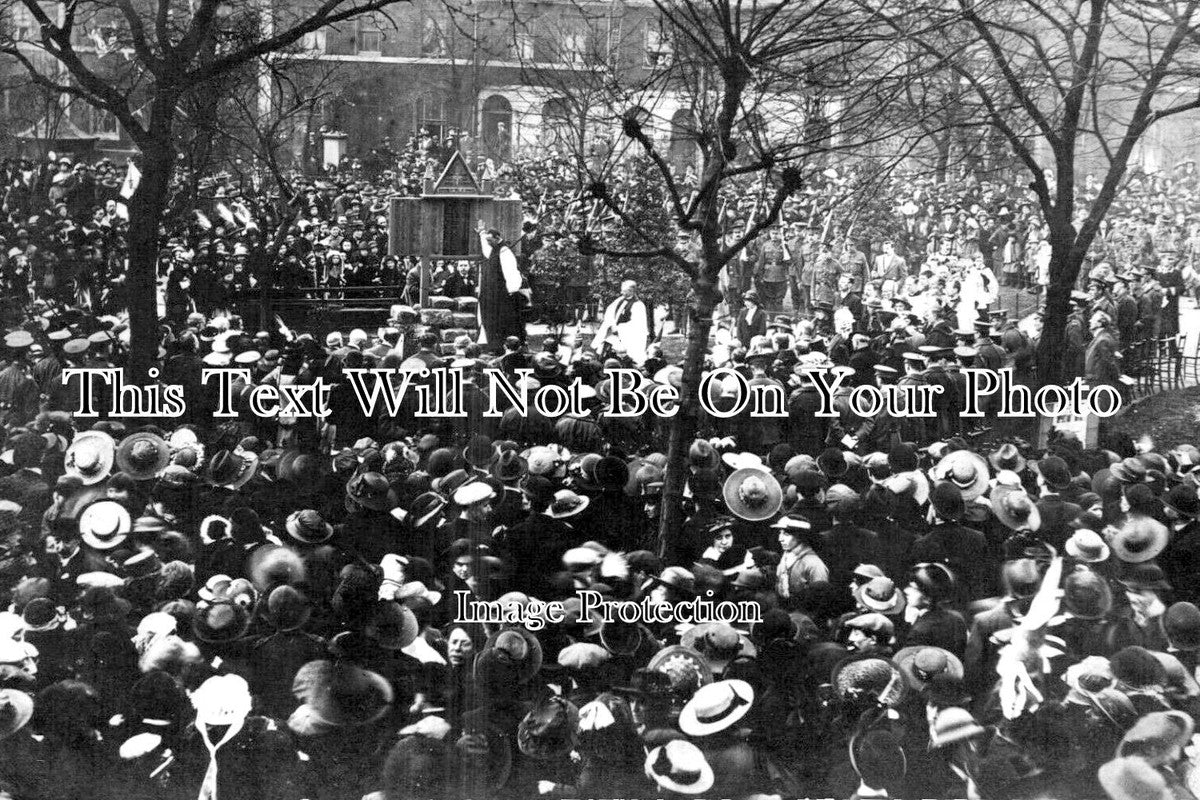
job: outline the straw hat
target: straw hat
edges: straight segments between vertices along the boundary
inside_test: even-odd
[[[82,540],[90,547],[99,550],[106,550],[114,548],[124,542],[132,527],[132,519],[127,509],[119,503],[111,500],[99,500],[86,507],[80,516],[78,524]]]
[[[702,751],[693,744],[684,740],[674,740],[655,748],[648,753],[645,763],[645,774],[661,788],[684,795],[695,795],[706,791],[711,788],[714,782],[713,769],[706,759]]]
[[[66,453],[64,465],[66,474],[78,477],[85,486],[93,485],[105,479],[111,471],[115,460],[116,450],[116,443],[108,434],[96,431],[87,431],[77,434]]]
[[[690,736],[706,736],[729,728],[749,712],[755,699],[755,694],[751,685],[743,680],[730,679],[715,682],[701,687],[686,704],[679,717],[680,730]]]

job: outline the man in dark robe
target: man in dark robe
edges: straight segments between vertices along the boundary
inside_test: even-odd
[[[482,252],[486,259],[481,266],[479,281],[479,298],[480,342],[485,343],[492,349],[499,348],[507,336],[515,336],[521,341],[525,341],[525,330],[521,322],[519,302],[522,283],[516,256],[497,230],[484,228],[483,221],[478,221],[477,230],[480,236]]]

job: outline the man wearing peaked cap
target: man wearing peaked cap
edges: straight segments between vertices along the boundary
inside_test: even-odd
[[[0,417],[14,424],[22,424],[31,419],[36,415],[40,401],[40,394],[38,386],[32,375],[31,367],[27,358],[28,347],[33,343],[32,336],[26,331],[17,331],[7,335],[5,340],[12,360],[0,373]]]

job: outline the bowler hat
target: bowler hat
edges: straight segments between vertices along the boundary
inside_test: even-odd
[[[1194,484],[1183,483],[1173,487],[1162,497],[1162,504],[1180,516],[1189,519],[1200,516],[1200,499],[1197,494],[1197,490]]]
[[[909,582],[916,585],[918,589],[935,603],[951,599],[955,589],[956,581],[954,575],[946,565],[936,562],[926,562],[915,565],[910,571],[908,578]]]
[[[1200,650],[1200,608],[1189,602],[1181,601],[1173,604],[1168,608],[1163,618],[1164,626],[1167,638],[1171,645],[1180,650],[1187,651]]]
[[[1057,456],[1049,456],[1034,463],[1036,470],[1041,475],[1047,486],[1053,490],[1061,490],[1067,488],[1071,482],[1071,476],[1070,471],[1065,460]]]
[[[930,497],[930,502],[936,514],[943,520],[954,521],[961,519],[965,512],[965,505],[962,492],[958,486],[947,481],[941,481],[934,485]]]

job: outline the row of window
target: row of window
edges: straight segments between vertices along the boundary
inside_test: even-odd
[[[479,48],[492,58],[526,63],[534,61],[577,64],[594,63],[604,58],[607,21],[597,19],[596,24],[578,21],[563,21],[541,36],[526,32],[514,32],[501,20],[476,21],[476,34],[473,38],[462,21],[444,20],[425,15],[421,20],[420,57],[445,58],[475,56],[472,50]],[[304,37],[302,44],[308,49],[338,55],[380,56],[384,54],[388,36],[378,21],[365,17],[337,28],[317,31]],[[645,25],[643,31],[643,62],[646,67],[663,66],[670,58],[672,49],[660,23]],[[118,47],[119,32],[115,25],[106,27],[80,26],[76,31],[76,46],[95,49],[102,57]],[[36,39],[38,27],[30,12],[20,2],[11,6],[8,25],[17,39]]]
[[[425,17],[422,22],[418,56],[429,58],[466,58],[481,55],[484,59],[511,60],[526,63],[536,62],[580,64],[595,63],[604,58],[604,34],[585,24],[563,23],[550,35],[539,36],[529,32],[497,32],[479,35],[477,39],[463,33],[455,23],[447,23],[432,17]],[[308,35],[302,43],[307,49],[336,55],[382,56],[387,46],[388,34],[370,19],[357,20],[352,30],[321,31]],[[643,32],[644,45],[643,64],[648,67],[662,66],[670,61],[672,46],[660,25],[646,25]]]

